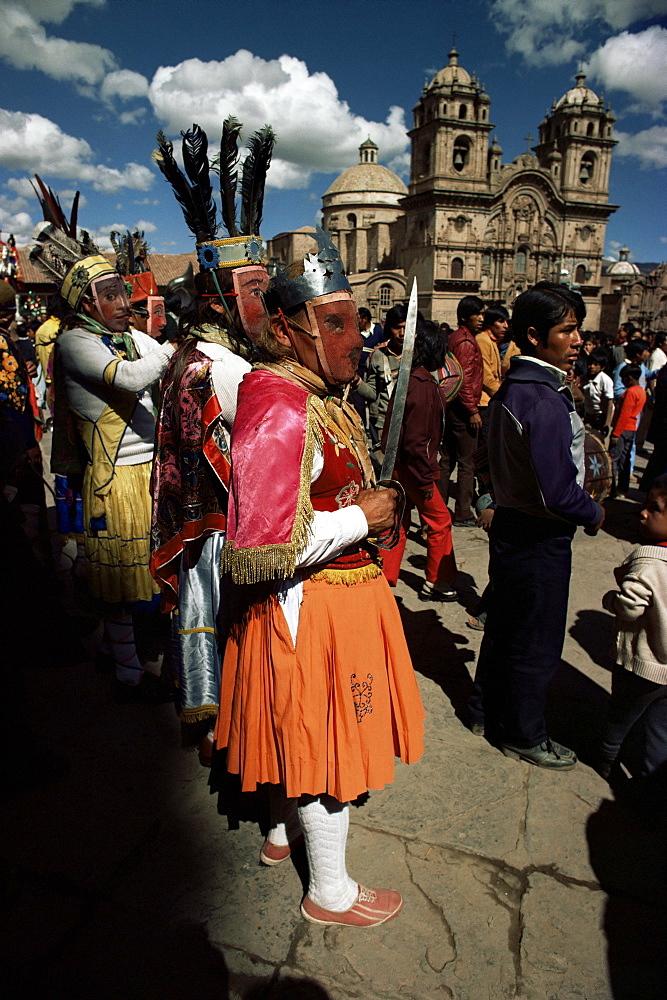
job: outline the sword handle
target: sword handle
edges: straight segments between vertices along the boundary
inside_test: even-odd
[[[394,525],[375,539],[368,539],[377,547],[383,549],[393,549],[398,543],[401,523],[404,515],[406,503],[406,495],[404,487],[399,481],[392,479],[385,479],[376,484],[375,489],[394,489],[397,494],[397,499]]]

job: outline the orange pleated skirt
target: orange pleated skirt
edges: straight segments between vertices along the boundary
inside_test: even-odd
[[[423,752],[424,711],[395,601],[383,576],[349,585],[310,580],[304,582],[296,649],[279,602],[274,596],[254,605],[230,634],[223,663],[220,708],[215,734],[217,747],[227,747],[227,770],[241,775],[243,791],[252,791],[261,783],[281,784],[289,797],[327,793],[342,802],[351,801],[369,789],[381,788],[394,779],[395,756],[408,764],[417,761]]]

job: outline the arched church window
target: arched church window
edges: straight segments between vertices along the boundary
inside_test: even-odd
[[[454,169],[460,172],[464,169],[468,162],[470,150],[470,144],[469,139],[465,136],[460,136],[455,140],[453,156],[453,163]]]
[[[351,229],[355,229],[357,226],[357,216],[353,213],[347,214],[347,220],[348,224]]]
[[[431,144],[427,142],[422,146],[421,155],[421,165],[419,173],[422,175],[428,174],[430,170],[431,160]]]
[[[447,105],[444,101],[441,106],[441,116],[444,117],[447,115]]]
[[[576,267],[575,276],[575,283],[580,284],[585,284],[587,279],[587,270],[585,264],[580,264]]]
[[[528,248],[524,246],[525,247],[519,247],[516,253],[515,252],[514,267],[515,273],[525,274],[526,272],[528,252]]]
[[[579,178],[581,183],[585,185],[586,184],[593,179],[595,164],[595,156],[592,152],[588,152],[582,157]]]
[[[578,132],[578,124],[579,123],[575,122],[573,124],[573,130],[574,132]]]
[[[390,308],[392,300],[392,290],[391,285],[387,284],[380,285],[379,296],[379,304],[381,308]]]
[[[587,128],[586,135],[589,137],[593,137],[595,134],[595,126],[593,122],[589,122],[587,126]]]
[[[461,104],[459,108],[459,114],[458,116],[460,120],[465,120],[467,117],[467,107],[465,104]]]
[[[463,271],[464,265],[462,259],[458,257],[454,257],[451,262],[451,271],[450,271],[452,279],[463,279]]]
[[[487,116],[487,108],[486,110],[485,108],[481,110],[481,118],[482,120],[486,120]]]
[[[490,267],[491,263],[491,248],[487,248],[483,251],[482,258],[482,266],[486,268]]]

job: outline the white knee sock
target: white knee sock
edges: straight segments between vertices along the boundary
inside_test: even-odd
[[[343,804],[325,794],[314,800],[302,798],[298,810],[299,818],[304,834],[310,873],[308,895],[311,900],[325,909],[341,912],[350,908],[358,896],[358,884],[347,875],[345,853],[349,821],[349,804]]]
[[[105,635],[111,645],[115,664],[115,671],[116,677],[120,682],[130,685],[138,685],[144,672],[137,655],[132,617],[130,614],[124,614],[105,619]]]
[[[297,807],[297,800],[293,798],[288,799],[282,786],[272,785],[269,794],[270,806],[271,828],[267,836],[268,841],[276,846],[287,846],[299,838],[302,833]]]

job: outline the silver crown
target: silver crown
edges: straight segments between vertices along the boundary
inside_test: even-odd
[[[288,309],[302,304],[316,297],[340,290],[352,291],[344,271],[339,252],[328,233],[317,226],[315,236],[318,246],[317,254],[310,253],[303,259],[304,273],[293,278],[289,276],[287,269],[278,270],[272,281],[272,288],[278,297],[283,308]]]

